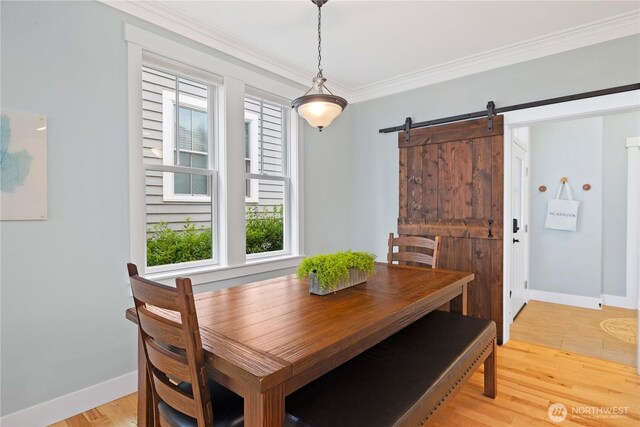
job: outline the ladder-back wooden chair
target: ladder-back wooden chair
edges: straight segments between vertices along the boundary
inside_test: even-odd
[[[396,262],[400,265],[414,265],[408,263],[413,263],[423,266],[428,266],[432,268],[437,268],[438,264],[438,254],[440,247],[440,236],[435,236],[434,239],[418,236],[401,236],[395,237],[393,233],[389,233],[388,244],[388,256],[387,260],[388,264],[392,264]],[[422,251],[423,249],[431,250],[431,255]],[[394,247],[398,247],[398,251],[394,253]]]
[[[190,279],[177,278],[175,288],[139,277],[136,264],[127,264],[138,319],[138,323],[148,368],[148,375],[152,389],[154,426],[213,426],[214,418],[217,425],[234,425],[243,419],[244,406],[242,398],[224,387],[212,381],[208,381],[204,361],[204,356]],[[216,411],[214,416],[212,398],[216,403]]]

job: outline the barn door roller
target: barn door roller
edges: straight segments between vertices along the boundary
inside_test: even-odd
[[[493,130],[493,118],[495,115],[495,104],[492,100],[487,103],[487,129],[489,132]]]
[[[410,131],[412,123],[412,121],[411,117],[406,117],[405,122],[404,128],[405,134],[405,143],[409,144],[410,142]]]

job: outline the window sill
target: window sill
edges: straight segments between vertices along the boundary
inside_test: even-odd
[[[187,203],[211,203],[211,197],[207,196],[177,196],[170,194],[166,195],[163,195],[163,202]]]
[[[178,277],[189,277],[192,281],[193,285],[197,285],[252,275],[280,270],[290,268],[297,267],[304,256],[300,255],[283,255],[285,256],[253,259],[247,260],[246,264],[230,266],[216,266],[194,267],[195,268],[153,273],[146,276],[148,279],[169,285],[173,285],[174,279]]]

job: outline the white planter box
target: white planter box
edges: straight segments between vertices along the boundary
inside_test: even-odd
[[[315,277],[315,273],[312,273],[309,278],[309,292],[316,295],[326,295],[337,291],[343,289],[362,283],[366,282],[368,275],[364,271],[352,268],[349,268],[349,278],[345,280],[339,282],[334,288],[322,290],[320,286],[320,281]]]

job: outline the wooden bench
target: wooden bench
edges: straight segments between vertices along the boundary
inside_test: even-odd
[[[494,322],[441,311],[434,311],[368,350],[286,397],[286,409],[288,413],[314,427],[365,427],[415,426],[424,425],[444,403],[451,399],[467,381],[480,365],[484,362],[484,394],[493,399],[496,395],[496,327]]]

